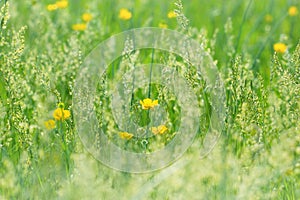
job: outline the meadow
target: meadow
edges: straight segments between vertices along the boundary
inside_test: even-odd
[[[133,0],[129,1],[113,0],[47,0],[43,1],[31,0],[22,1],[0,0],[0,199],[203,199],[283,199],[292,200],[300,199],[300,6],[297,0],[249,0],[245,1],[235,0],[171,0]],[[156,27],[155,33],[180,35],[183,39],[175,40],[168,38],[154,45],[166,46],[174,44],[182,54],[164,49],[147,48],[135,49],[135,41],[151,41],[143,31],[152,31],[146,27]],[[135,39],[126,38],[112,47],[102,48],[97,55],[93,54],[99,45],[120,33],[143,27]],[[106,64],[104,72],[84,70],[91,58]],[[112,146],[118,146],[119,155],[102,150]],[[106,63],[103,59],[115,54],[115,50],[120,54],[111,62]],[[148,160],[148,156],[167,149],[167,153]],[[188,59],[193,56],[200,59],[200,67]],[[131,159],[131,155],[141,155],[141,161]],[[192,48],[196,41],[198,48]]]

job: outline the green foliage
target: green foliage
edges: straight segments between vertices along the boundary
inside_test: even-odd
[[[288,8],[293,5],[299,6],[296,1],[275,1],[271,0],[262,2],[231,0],[193,1],[186,0],[173,2],[140,0],[130,1],[107,0],[99,1],[70,1],[67,8],[47,12],[47,5],[55,2],[43,1],[1,1],[0,23],[0,199],[127,199],[131,197],[138,199],[300,199],[300,63],[299,22],[299,15],[290,17],[287,13]],[[159,83],[142,85],[136,88],[129,87],[134,81],[133,77],[141,77],[142,69],[136,67],[146,63],[162,63],[178,73],[194,91],[201,113],[198,133],[193,144],[179,161],[165,169],[145,174],[131,174],[115,171],[103,165],[90,156],[84,149],[77,135],[72,113],[72,102],[74,83],[78,70],[85,56],[101,41],[118,32],[137,27],[157,26],[163,21],[168,27],[184,33],[197,40],[207,54],[212,56],[223,80],[226,93],[226,113],[225,126],[219,142],[211,153],[205,159],[199,159],[199,148],[209,127],[212,107],[210,103],[211,95],[203,78],[196,68],[177,55],[159,50],[145,49],[132,52],[131,40],[126,42],[122,57],[109,64],[107,71],[100,78],[94,103],[99,124],[112,142],[129,151],[149,153],[163,148],[176,136],[180,123],[182,109],[176,97],[170,89]],[[117,103],[109,96],[118,92],[123,99],[118,102],[124,110],[123,117],[130,119],[137,126],[118,127],[110,103]],[[64,108],[71,111],[71,118],[55,122],[55,127],[48,129],[43,122],[53,119],[53,113],[59,102],[64,102]],[[91,13],[93,17],[84,31],[72,31],[73,24],[82,22],[81,15],[86,12]],[[163,119],[168,129],[167,134],[156,135],[151,133],[151,127],[158,126],[158,118]],[[146,98],[157,99],[160,105],[152,110],[143,110],[140,101]],[[132,19],[125,21],[118,18],[118,10],[123,7],[129,9],[133,14]],[[283,54],[274,52],[273,43],[281,42],[287,45],[287,51]],[[125,140],[119,137],[119,131],[138,132],[131,140]],[[161,68],[145,68],[145,74],[160,73]],[[166,17],[170,10],[175,10],[178,20]],[[144,139],[142,134],[151,134],[150,138]],[[266,20],[266,15],[272,16],[273,20]]]

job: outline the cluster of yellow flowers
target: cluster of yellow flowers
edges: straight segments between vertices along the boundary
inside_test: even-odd
[[[87,26],[87,23],[91,21],[93,18],[93,16],[89,13],[84,13],[81,17],[83,21],[83,23],[74,24],[72,27],[73,30],[78,31],[82,31],[86,30]]]
[[[167,14],[167,17],[170,19],[178,17],[177,16],[175,12],[173,11],[169,11]],[[166,22],[162,21],[158,24],[159,29],[160,28],[168,28],[168,26]]]
[[[167,132],[168,130],[168,128],[164,125],[160,125],[156,127],[151,127],[151,132],[155,135],[159,134],[161,135]],[[130,133],[126,132],[120,132],[119,134],[120,138],[128,140],[130,140],[134,135]]]
[[[82,18],[83,22],[84,23],[79,23],[72,25],[72,29],[76,31],[82,31],[86,30],[87,26],[87,23],[91,21],[93,17],[90,13],[84,13],[81,18]],[[53,11],[59,9],[63,9],[68,7],[68,1],[66,0],[62,0],[58,1],[56,3],[47,5],[47,10],[49,11]]]
[[[141,104],[143,110],[147,110],[152,109],[156,106],[158,106],[158,100],[153,100],[149,98],[147,98],[143,100],[140,100],[140,104]],[[167,132],[168,130],[168,128],[164,125],[160,125],[156,127],[151,127],[151,132],[155,135],[159,134],[161,135]],[[120,132],[119,134],[120,138],[124,139],[129,140],[133,137],[134,137],[134,135],[130,133],[126,132]]]
[[[119,19],[124,20],[124,21],[128,20],[132,18],[132,13],[126,8],[121,8],[119,11],[119,16],[118,14]],[[168,12],[167,16],[169,19],[176,18],[176,13],[173,11],[169,11],[171,12]],[[160,22],[158,26],[161,28],[168,28],[168,25],[164,22]]]
[[[142,105],[142,109],[147,110],[153,108],[158,105],[158,100],[154,100],[154,101],[149,98],[145,98],[147,99],[142,100],[144,101],[140,100],[140,104]]]
[[[282,54],[286,52],[288,48],[287,45],[281,42],[280,42],[273,44],[273,48],[275,52],[280,53]],[[298,8],[296,6],[292,6],[290,7],[289,7],[288,11],[288,15],[292,17],[297,16],[298,14]],[[267,15],[266,17],[265,15],[265,20],[268,22],[272,21],[272,17],[271,15]]]
[[[51,119],[47,121],[44,122],[45,127],[50,130],[55,128],[56,124],[55,120],[58,121],[63,121],[69,118],[70,118],[71,114],[69,110],[65,110],[64,108],[64,104],[63,103],[59,103],[57,107],[54,111],[53,114],[53,118],[56,120]]]
[[[59,9],[63,9],[68,7],[68,1],[66,0],[62,0],[58,1],[56,3],[47,5],[47,10],[49,11],[53,11]]]
[[[161,125],[157,127],[151,127],[151,131],[154,135],[159,134],[164,134],[168,129],[165,125]]]

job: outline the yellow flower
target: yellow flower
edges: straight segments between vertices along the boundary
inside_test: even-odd
[[[50,4],[48,5],[47,6],[47,10],[49,11],[53,11],[59,8],[57,6],[56,4]]]
[[[67,7],[68,5],[68,1],[66,0],[61,0],[56,2],[56,6],[61,9],[63,9]]]
[[[265,17],[265,21],[268,23],[271,23],[273,21],[273,17],[269,14],[268,13]]]
[[[71,115],[69,110],[64,110],[64,108],[59,108],[61,107],[57,108],[53,113],[53,117],[57,120],[59,121],[61,120],[63,121],[69,118]]]
[[[166,23],[162,22],[160,23],[159,24],[159,28],[168,28],[168,25]]]
[[[140,100],[140,104],[142,105],[142,109],[147,110],[152,108],[158,105],[158,100],[156,100],[152,101],[151,99],[147,98],[146,99],[142,100],[144,101]]]
[[[49,121],[45,121],[44,124],[47,129],[50,130],[54,128],[55,128],[55,121],[53,120],[47,120]]]
[[[278,53],[285,53],[286,49],[287,51],[287,46],[285,44],[281,43],[275,43],[273,46],[274,50]]]
[[[84,13],[82,16],[82,20],[86,22],[88,22],[92,20],[93,16],[89,13]]]
[[[132,14],[128,9],[122,8],[121,10],[120,8],[119,14],[119,18],[123,20],[127,20],[131,19],[132,15]]]
[[[119,135],[122,139],[124,139],[128,140],[132,138],[133,136],[133,134],[126,132],[120,132]]]
[[[152,133],[156,135],[157,134],[164,134],[168,129],[165,125],[161,125],[157,127],[152,127],[151,129]]]
[[[296,6],[291,6],[288,11],[288,14],[291,16],[296,16],[298,14],[298,10]]]
[[[72,27],[73,30],[78,31],[82,31],[86,30],[87,26],[86,24],[82,23],[80,24],[74,24]]]
[[[169,19],[170,18],[171,19],[172,18],[176,18],[177,15],[176,14],[174,11],[170,11],[170,13],[169,11],[167,15]]]

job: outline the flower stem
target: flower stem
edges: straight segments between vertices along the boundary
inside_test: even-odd
[[[151,60],[150,71],[149,77],[148,92],[148,98],[152,97],[151,96],[151,87],[152,75],[152,71],[154,59],[154,47],[152,50]]]
[[[152,71],[154,59],[154,47],[152,50],[151,60],[150,71],[149,77],[148,92],[148,98],[152,97],[151,96],[151,89],[152,75]],[[148,137],[149,133],[149,124],[151,123],[147,123],[146,138]],[[150,108],[147,112],[147,117],[150,121]]]
[[[69,178],[70,167],[69,160],[70,162],[69,153],[68,146],[66,142],[65,135],[64,127],[63,125],[63,121],[59,121],[59,133],[61,134],[62,142],[62,147],[64,155],[65,161],[66,166],[65,167],[67,177]]]

